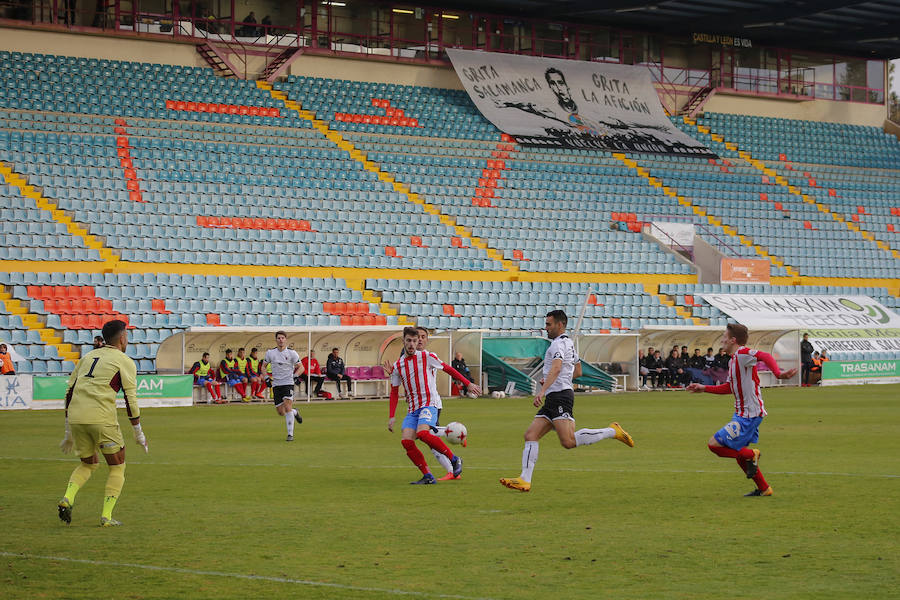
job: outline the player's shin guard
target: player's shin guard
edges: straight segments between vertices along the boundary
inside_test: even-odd
[[[523,451],[522,462],[522,470],[520,478],[527,482],[531,482],[539,451],[539,444],[535,441],[526,441]]]
[[[124,485],[125,477],[125,463],[117,465],[109,465],[109,472],[106,484],[104,503],[101,516],[111,520],[113,510]]]
[[[449,459],[453,460],[454,454],[443,441],[428,430],[424,430],[417,432],[417,438],[427,444],[431,448],[442,454]]]
[[[410,460],[424,475],[430,472],[423,454],[416,445],[414,440],[409,440],[403,439],[401,443],[405,449]]]
[[[709,450],[715,454],[721,457],[730,458],[738,458],[740,455],[738,451],[722,446],[718,446],[708,445]]]
[[[74,469],[70,477],[64,497],[71,503],[74,503],[75,497],[82,486],[88,481],[95,470],[99,467],[99,463],[87,464],[83,462],[79,462],[78,466]]]

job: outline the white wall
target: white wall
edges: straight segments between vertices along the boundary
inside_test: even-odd
[[[821,100],[799,101],[790,101],[766,98],[758,98],[717,93],[704,106],[704,112],[714,112],[826,122],[843,123],[870,126],[881,128],[886,117],[886,109],[884,105],[876,105],[851,102],[841,102]]]
[[[453,89],[464,89],[454,70],[450,67],[406,64],[362,58],[338,58],[308,55],[303,55],[290,66],[290,74],[295,75],[343,79],[379,83],[389,83]]]
[[[114,60],[135,61],[188,66],[203,66],[207,64],[196,51],[194,44],[176,43],[171,40],[154,41],[131,38],[84,34],[51,32],[26,29],[0,28],[0,50],[63,55],[70,56]]]

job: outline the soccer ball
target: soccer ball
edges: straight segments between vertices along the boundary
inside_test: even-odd
[[[450,422],[445,429],[445,434],[448,441],[455,444],[465,444],[467,436],[467,429],[462,423],[456,422]]]

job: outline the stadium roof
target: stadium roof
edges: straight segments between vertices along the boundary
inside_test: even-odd
[[[436,3],[443,7],[513,16],[556,20],[566,22],[612,26],[640,31],[667,33],[672,35],[702,33],[749,38],[755,46],[764,45],[886,59],[900,58],[900,0],[852,1],[838,0],[607,0],[450,0]]]

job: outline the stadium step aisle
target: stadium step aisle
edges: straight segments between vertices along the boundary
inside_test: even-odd
[[[900,171],[895,170],[900,164],[900,146],[895,138],[875,128],[825,123],[800,122],[784,119],[766,119],[711,113],[703,116],[696,126],[699,131],[711,132],[714,128],[741,148],[740,155],[767,177],[771,185],[777,186],[810,207],[803,225],[806,230],[830,232],[815,235],[821,241],[837,241],[846,254],[831,264],[810,263],[801,255],[797,263],[802,273],[817,276],[837,275],[841,276],[894,277],[900,252],[888,242],[898,228],[891,218],[890,209],[900,185]],[[762,135],[761,123],[766,124],[771,135]],[[869,219],[870,215],[874,232],[865,227]],[[795,169],[793,159],[806,163]],[[847,164],[860,168],[856,172],[846,169]],[[865,197],[856,195],[856,191],[868,192]],[[857,156],[856,152],[865,153],[865,157]]]
[[[402,325],[396,314],[386,315],[343,280],[330,278],[243,277],[167,274],[52,273],[1,272],[0,278],[7,315],[0,319],[1,334],[30,360],[22,372],[62,373],[69,366],[61,363],[60,358],[74,363],[81,354],[88,351],[103,322],[114,317],[127,321],[132,331],[128,354],[138,362],[140,372],[152,372],[159,343],[186,327],[215,325],[276,327],[283,326]],[[56,353],[44,349],[55,345]]]
[[[439,210],[424,200],[417,194],[411,191],[410,186],[396,180],[395,176],[383,170],[375,163],[371,161],[351,143],[343,138],[339,133],[332,131],[327,123],[315,118],[314,114],[309,111],[302,109],[300,105],[289,99],[285,93],[274,89],[268,82],[258,81],[257,85],[262,89],[266,90],[275,98],[284,102],[288,108],[296,111],[302,118],[310,120],[314,127],[343,150],[349,153],[350,157],[362,165],[365,170],[376,175],[380,181],[390,184],[395,192],[400,194],[419,207],[427,214],[438,218],[440,222],[448,227],[455,229],[456,234],[469,239],[473,246],[482,250],[492,259],[501,265],[503,269],[510,271],[519,270],[511,261],[504,260],[502,255],[458,225],[453,218],[442,214]],[[397,256],[395,251],[393,256]]]

